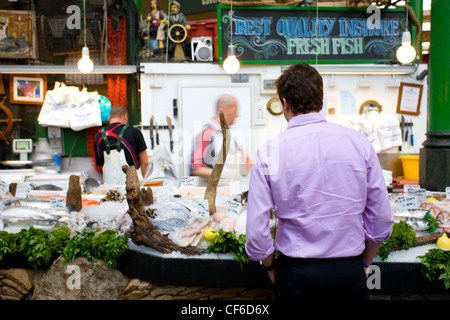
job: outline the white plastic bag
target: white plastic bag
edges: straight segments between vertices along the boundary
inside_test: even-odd
[[[403,143],[401,133],[401,129],[398,120],[396,116],[391,114],[385,114],[381,113],[374,118],[374,125],[376,128],[377,133],[379,142],[382,150],[386,150],[395,147],[402,146]]]
[[[94,127],[102,125],[101,114],[99,102],[100,97],[97,92],[87,92],[87,88],[85,88],[76,95],[76,99],[70,110],[70,128],[75,131],[79,131],[87,128]]]
[[[71,105],[65,102],[68,100],[68,91],[65,90],[65,85],[60,83],[56,81],[54,90],[47,91],[41,110],[38,117],[38,121],[41,126],[49,126],[66,128],[70,127],[70,111]]]
[[[153,154],[150,159],[144,179],[143,184],[153,181],[157,181],[168,180],[179,182],[176,174],[174,165],[172,160],[171,155],[167,147],[163,144],[156,146]]]

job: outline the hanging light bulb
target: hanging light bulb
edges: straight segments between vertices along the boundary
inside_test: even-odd
[[[224,69],[227,73],[232,74],[236,73],[239,69],[240,68],[240,64],[236,57],[235,52],[234,46],[231,43],[228,47],[228,56],[223,65]]]
[[[82,49],[82,57],[78,62],[77,66],[80,72],[85,73],[90,73],[93,69],[93,65],[94,67],[92,60],[90,59],[89,48],[87,47],[86,32],[87,34],[86,27],[86,13],[85,0],[83,0],[84,14],[84,46]]]
[[[402,43],[400,47],[399,47],[397,51],[396,56],[400,63],[405,64],[412,62],[416,57],[416,52],[414,48],[411,44],[411,35],[409,31],[404,31],[402,37]]]
[[[94,66],[89,54],[89,48],[86,46],[84,46],[82,50],[82,58],[79,60],[77,65],[80,72],[85,73],[89,73],[92,71],[93,67]]]
[[[235,53],[235,49],[233,45],[233,7],[232,0],[231,0],[230,13],[230,42],[228,46],[228,56],[226,60],[224,61],[223,66],[224,69],[226,73],[232,74],[237,73],[240,67],[240,64],[236,57]]]

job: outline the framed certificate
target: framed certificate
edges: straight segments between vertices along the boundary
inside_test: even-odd
[[[422,95],[423,89],[423,85],[417,84],[406,83],[402,82],[399,89],[399,92],[397,108],[397,113],[412,115],[419,115]]]

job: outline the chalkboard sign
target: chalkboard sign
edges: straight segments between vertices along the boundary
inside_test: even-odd
[[[301,61],[319,63],[366,63],[387,62],[395,60],[395,51],[401,44],[401,38],[406,25],[405,9],[386,9],[375,12],[365,8],[348,8],[322,7],[317,10],[313,7],[290,7],[282,6],[240,7],[234,6],[232,16],[232,42],[236,50],[236,55],[242,64],[293,64]],[[227,48],[230,41],[230,6],[218,5],[219,50],[219,64],[227,57]]]

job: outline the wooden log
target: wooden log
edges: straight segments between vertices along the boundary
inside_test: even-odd
[[[222,147],[218,156],[212,172],[209,178],[207,186],[205,192],[204,199],[208,201],[209,206],[209,210],[210,216],[216,212],[216,207],[215,203],[217,192],[217,187],[226,159],[228,151],[230,146],[231,136],[228,126],[225,120],[224,115],[220,108],[219,113],[220,123],[223,136],[223,142]]]
[[[416,247],[432,243],[435,243],[437,240],[443,233],[439,232],[434,232],[436,233],[431,233],[423,236],[417,237],[417,241],[410,247]],[[390,252],[393,251],[403,250],[403,247],[401,246],[397,247],[393,247],[389,249]]]
[[[192,247],[181,247],[176,244],[165,235],[162,235],[150,221],[145,210],[141,195],[139,180],[136,170],[134,166],[130,167],[123,165],[123,170],[126,174],[126,195],[129,208],[127,212],[133,221],[133,226],[130,228],[128,233],[132,240],[137,245],[144,245],[154,249],[162,253],[169,253],[176,251],[188,255],[195,255],[204,253],[203,249]]]
[[[16,195],[17,185],[17,183],[16,182],[12,182],[11,184],[10,182],[9,188],[9,192],[14,196]]]
[[[66,196],[66,204],[70,211],[74,211],[78,212],[81,211],[82,207],[82,201],[80,181],[80,177],[77,175],[71,175],[69,179],[69,183],[68,190]]]

